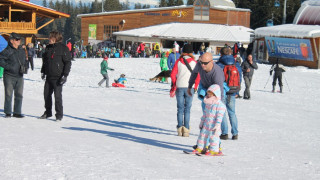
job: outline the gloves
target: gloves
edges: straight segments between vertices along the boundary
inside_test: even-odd
[[[177,87],[173,86],[170,91],[170,96],[172,99],[175,95],[176,88]]]
[[[217,122],[212,130],[214,133],[214,135],[217,135],[217,132],[221,131],[221,124],[219,123],[218,125]]]
[[[41,73],[41,79],[44,80],[45,80],[46,76],[44,73]]]
[[[113,71],[115,70],[111,68],[109,70]]]
[[[270,77],[272,75],[272,71],[270,71]]]
[[[66,83],[67,79],[67,77],[66,76],[62,76],[60,79],[59,84],[62,85]]]
[[[199,125],[199,126],[200,131],[203,127],[204,121],[201,121]]]

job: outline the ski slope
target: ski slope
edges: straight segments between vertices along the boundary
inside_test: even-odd
[[[313,70],[302,67],[287,67],[284,81],[284,93],[271,93],[271,77],[265,89],[264,88],[269,76],[270,65],[258,64],[259,68],[254,75],[251,90],[251,100],[236,99],[236,112],[239,124],[239,140],[235,141],[231,140],[222,141],[223,152],[226,156],[216,157],[208,157],[183,154],[182,150],[191,150],[196,141],[199,132],[198,125],[202,114],[200,101],[194,96],[190,122],[191,130],[190,137],[178,137],[176,131],[176,99],[169,97],[170,84],[150,82],[149,79],[160,72],[159,59],[109,59],[109,66],[116,70],[109,73],[110,83],[124,72],[128,80],[127,88],[108,88],[100,87],[96,84],[102,79],[100,72],[100,63],[102,59],[76,59],[73,63],[70,75],[63,89],[64,119],[60,122],[55,122],[55,117],[45,120],[37,119],[44,111],[43,89],[44,83],[40,76],[41,59],[35,59],[35,70],[25,75],[23,111],[26,117],[22,119],[12,118],[8,119],[0,117],[0,179],[147,179],[320,179],[320,123],[319,119],[320,91],[320,70]],[[0,115],[4,115],[3,111],[4,91],[2,82],[0,82]],[[240,93],[243,94],[244,84]]]

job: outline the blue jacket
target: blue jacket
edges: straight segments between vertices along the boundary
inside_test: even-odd
[[[117,80],[119,84],[120,83],[123,84],[127,83],[127,79],[122,77],[121,77]]]
[[[167,62],[169,70],[172,70],[174,65],[175,65],[175,62],[178,58],[179,60],[180,55],[181,54],[177,52],[175,55],[173,52],[171,54],[170,52]]]
[[[0,34],[0,52],[1,52],[7,47],[8,43]]]
[[[242,75],[242,70],[240,65],[238,61],[237,63],[235,60],[233,56],[231,55],[223,55],[225,56],[221,56],[217,63],[215,64],[218,64],[223,70],[224,68],[224,66],[227,65],[231,65],[235,63],[236,62],[236,66],[239,72],[240,79],[240,83],[242,82],[242,78],[241,73]],[[236,93],[232,94],[232,95],[236,95],[234,94]]]

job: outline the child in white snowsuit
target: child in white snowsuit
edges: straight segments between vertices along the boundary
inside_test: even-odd
[[[197,147],[194,151],[194,153],[198,153],[200,154],[204,147],[206,143],[208,138],[209,138],[210,147],[210,151],[207,152],[206,155],[211,155],[213,156],[222,154],[223,153],[219,151],[220,140],[221,128],[221,123],[223,118],[226,111],[226,107],[225,105],[221,100],[221,93],[220,86],[216,84],[214,84],[209,87],[207,91],[207,94],[204,99],[205,107],[201,121],[199,127],[201,129],[200,132],[197,142]]]

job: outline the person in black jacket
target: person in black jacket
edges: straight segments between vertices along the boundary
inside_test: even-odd
[[[275,92],[275,88],[277,79],[278,79],[278,81],[280,88],[280,93],[284,92],[283,91],[282,74],[284,71],[285,73],[285,68],[281,63],[280,65],[280,61],[278,57],[276,63],[277,64],[273,64],[270,70],[270,76],[272,75],[272,71],[276,72],[274,73],[272,86],[273,86],[272,90],[273,94]]]
[[[61,121],[63,117],[62,93],[62,86],[67,80],[71,67],[71,55],[66,45],[62,44],[62,33],[55,31],[51,31],[49,37],[49,44],[46,48],[45,52],[43,55],[43,62],[41,70],[41,76],[44,81],[45,78],[44,93],[45,107],[46,111],[44,113],[39,119],[44,119],[48,118],[52,116],[52,95],[54,91],[55,97],[55,108],[56,112],[55,116],[57,121]]]
[[[14,92],[14,104],[13,117],[20,118],[25,117],[21,114],[23,95],[24,81],[23,77],[26,61],[26,55],[25,51],[20,47],[21,39],[19,35],[15,33],[11,33],[9,39],[8,46],[0,54],[0,66],[4,68],[4,75],[3,80],[5,92],[5,97],[4,108],[5,118],[10,118],[12,113],[12,95]]]
[[[258,69],[257,63],[253,61],[252,56],[253,55],[249,54],[246,60],[241,65],[242,70],[243,74],[243,76],[245,83],[245,89],[243,99],[247,99],[249,100],[251,98],[250,93],[250,88],[252,80],[253,75],[254,73],[254,69]]]

